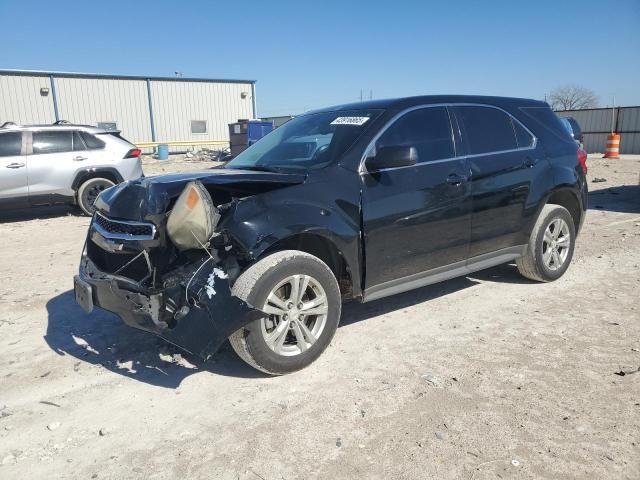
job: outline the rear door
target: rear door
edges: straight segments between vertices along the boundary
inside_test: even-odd
[[[454,136],[447,107],[442,106],[416,108],[401,116],[386,129],[375,142],[374,147],[391,146],[412,146],[416,148],[419,159],[416,165],[363,173],[363,219],[365,239],[366,275],[365,281],[368,292],[392,288],[398,283],[411,281],[412,274],[419,276],[426,271],[466,260],[470,233],[470,189],[467,181],[468,167],[465,158],[456,158]]]
[[[471,234],[469,258],[524,244],[527,240],[523,235],[526,220],[525,213],[532,181],[544,169],[548,167],[537,154],[535,137],[519,122],[505,111],[496,107],[483,105],[457,106],[453,109],[462,133],[464,147],[471,170],[471,189],[472,203]]]
[[[55,202],[60,200],[69,199],[75,195],[71,187],[75,172],[89,162],[89,157],[87,148],[78,131],[66,129],[64,130],[44,130],[32,132],[31,152],[28,158],[29,198],[32,205]]]
[[[27,165],[27,161],[23,144],[23,133],[19,131],[13,131],[11,132],[0,132],[0,206],[4,207],[17,208],[28,206]]]

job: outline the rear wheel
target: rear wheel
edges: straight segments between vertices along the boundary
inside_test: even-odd
[[[573,219],[567,209],[559,205],[547,204],[542,210],[531,234],[526,254],[516,261],[520,273],[527,278],[538,281],[547,282],[560,278],[568,268],[574,252],[576,235]]]
[[[247,269],[236,281],[233,287],[233,294],[268,314],[234,333],[229,338],[232,347],[243,360],[258,370],[274,375],[283,374],[302,369],[317,359],[329,344],[337,328],[341,310],[341,298],[338,284],[332,272],[326,264],[316,257],[300,251],[288,250],[269,255]]]
[[[115,183],[108,179],[104,178],[91,178],[83,183],[78,190],[77,195],[77,200],[78,206],[82,209],[85,214],[90,216],[93,215],[95,201],[101,192],[115,185]]]

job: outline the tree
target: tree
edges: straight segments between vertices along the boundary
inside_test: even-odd
[[[573,110],[589,108],[593,108],[598,106],[598,98],[594,91],[590,89],[576,85],[567,85],[556,88],[549,94],[549,103],[553,110]]]

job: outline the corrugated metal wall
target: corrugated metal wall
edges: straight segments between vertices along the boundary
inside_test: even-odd
[[[54,79],[57,93],[59,117],[72,123],[94,125],[100,122],[115,122],[124,137],[134,142],[151,141],[151,131],[146,82],[141,80],[102,79],[72,78],[64,77]]]
[[[56,120],[54,98],[50,75],[53,75],[58,111],[58,118],[79,124],[96,125],[100,122],[115,123],[124,136],[134,142],[144,143],[153,141],[146,77],[122,77],[101,75],[40,72],[0,71],[0,122],[11,121],[22,124],[52,123]],[[149,80],[156,142],[185,141],[229,140],[228,125],[240,119],[253,119],[253,90],[251,81],[236,80],[174,79],[163,77]],[[207,121],[207,133],[191,134],[191,120]],[[43,96],[39,90],[44,87],[49,89],[48,96]],[[184,145],[171,150],[185,150]]]
[[[157,138],[167,140],[229,140],[228,124],[235,122],[239,119],[249,119],[253,117],[251,95],[251,84],[229,83],[151,81],[151,95],[154,113],[156,133]],[[191,134],[191,120],[205,120],[207,124],[207,133],[201,134]]]
[[[55,121],[53,98],[50,86],[50,79],[46,76],[8,76],[0,75],[0,124],[9,121],[21,124],[51,123]],[[41,88],[49,89],[48,95],[44,96],[41,93]]]
[[[584,134],[584,146],[588,153],[603,153],[606,147],[607,136],[611,131],[612,121],[617,132],[621,135],[620,154],[640,154],[640,106],[633,107],[606,108],[555,112],[562,117],[573,117],[580,125]]]

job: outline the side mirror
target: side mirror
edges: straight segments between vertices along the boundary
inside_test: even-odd
[[[405,146],[386,146],[377,149],[376,155],[373,157],[368,157],[365,161],[365,165],[368,172],[373,172],[389,168],[394,168],[415,165],[418,161],[418,154],[415,147]]]

